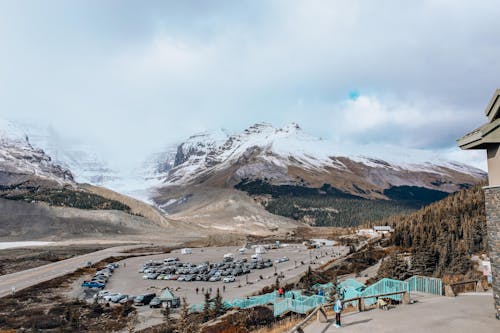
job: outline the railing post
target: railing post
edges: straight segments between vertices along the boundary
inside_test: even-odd
[[[359,312],[363,312],[365,309],[364,302],[364,298],[362,297],[360,297],[358,301],[358,308]]]
[[[328,322],[328,319],[323,307],[321,306],[317,312],[317,321],[321,323],[325,323]]]
[[[456,295],[454,291],[452,286],[450,285],[445,285],[445,296],[451,297],[455,297]]]
[[[410,295],[408,291],[407,291],[403,293],[402,302],[404,304],[409,304],[410,302]]]

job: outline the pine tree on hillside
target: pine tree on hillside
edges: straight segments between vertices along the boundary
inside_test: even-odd
[[[464,274],[471,271],[472,266],[469,259],[471,254],[486,251],[487,247],[486,238],[486,220],[484,204],[484,193],[479,185],[470,189],[458,192],[438,202],[432,204],[414,213],[392,217],[375,223],[381,225],[387,224],[393,226],[394,230],[391,240],[393,245],[404,248],[413,253],[411,271],[426,275],[442,276],[448,274]]]
[[[394,252],[387,258],[383,260],[379,269],[377,273],[377,279],[388,278],[400,280],[404,280],[411,276],[408,265],[404,259],[397,254],[399,253]]]
[[[189,305],[186,300],[187,299],[183,298],[181,307],[180,316],[176,326],[175,332],[178,333],[193,333],[198,332],[199,328],[199,327],[198,323],[190,318],[189,313]]]
[[[210,306],[210,295],[207,290],[207,292],[204,294],[204,298],[203,317],[203,322],[208,322],[206,321],[210,320],[211,315],[210,312],[211,311]]]
[[[222,297],[221,297],[219,289],[217,287],[216,295],[214,301],[214,306],[212,312],[212,317],[215,318],[221,315],[225,312],[225,307],[223,303]]]
[[[437,258],[436,254],[433,250],[429,249],[425,249],[417,252],[412,255],[411,262],[411,266],[410,271],[411,275],[432,276],[436,269]]]

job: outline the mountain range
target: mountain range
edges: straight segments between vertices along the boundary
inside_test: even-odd
[[[316,225],[351,225],[361,223],[365,215],[357,216],[353,211],[374,212],[383,211],[382,217],[407,209],[415,209],[463,188],[467,188],[484,180],[486,175],[482,170],[456,162],[444,160],[425,152],[394,147],[386,156],[377,155],[375,146],[358,147],[343,145],[311,136],[294,123],[282,128],[276,128],[266,123],[258,123],[239,133],[230,133],[224,130],[197,134],[150,156],[133,171],[115,171],[86,144],[72,145],[49,129],[23,128],[0,119],[0,185],[12,192],[12,187],[29,184],[49,188],[70,188],[74,191],[82,191],[120,202],[134,202],[133,207],[143,205],[141,211],[156,221],[155,226],[175,223],[188,229],[201,227],[208,232],[219,231],[258,233],[292,229],[305,223]],[[143,201],[154,206],[145,210]]]

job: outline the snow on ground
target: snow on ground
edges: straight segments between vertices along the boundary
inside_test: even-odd
[[[52,242],[32,241],[22,241],[18,242],[0,242],[0,250],[12,248],[26,247],[37,246],[45,246],[50,245],[55,243],[56,242]]]

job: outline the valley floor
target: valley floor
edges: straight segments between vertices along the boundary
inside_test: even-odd
[[[342,316],[341,332],[363,332],[378,333],[405,332],[409,333],[424,332],[447,332],[460,333],[479,332],[483,333],[500,332],[500,322],[494,318],[493,299],[491,293],[475,293],[473,294],[464,294],[453,298],[449,297],[429,296],[411,296],[419,301],[409,305],[400,305],[387,311],[376,309],[364,312],[351,312]],[[316,321],[305,328],[304,333],[325,333],[336,332],[339,328],[335,328],[335,317],[329,317],[329,322],[323,324]]]

